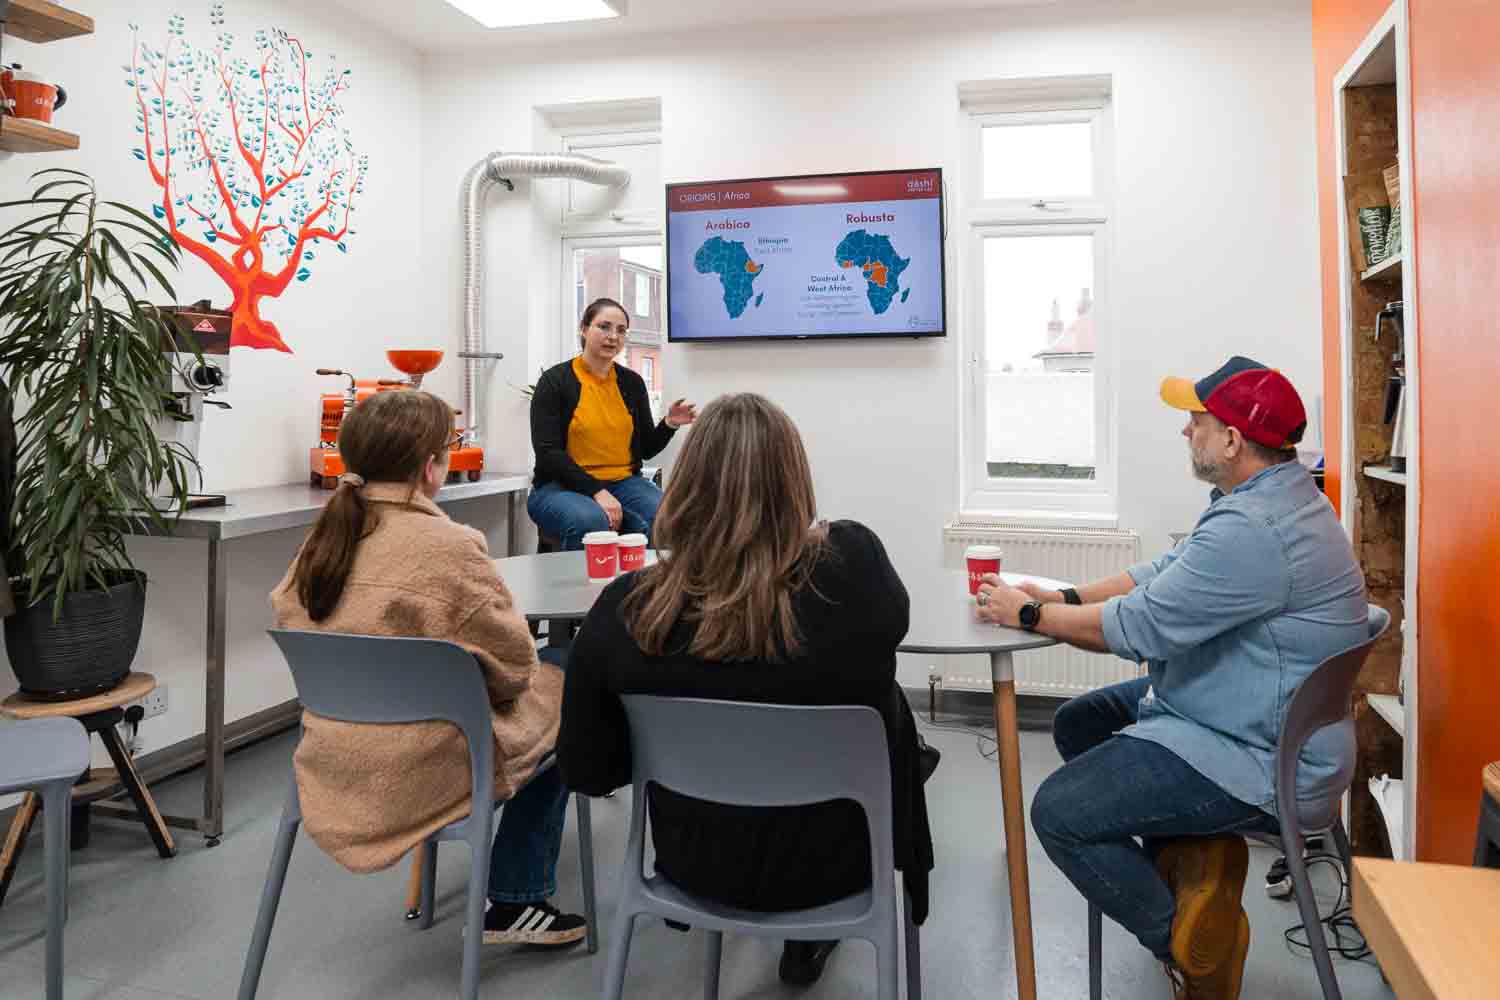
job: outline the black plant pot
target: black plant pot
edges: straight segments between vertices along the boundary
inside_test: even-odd
[[[52,599],[16,611],[5,622],[5,642],[9,660],[24,695],[41,700],[64,700],[92,695],[116,687],[129,672],[137,650],[143,624],[146,580],[144,573],[126,571],[114,574],[109,589],[72,592],[64,598],[61,615],[54,621]]]

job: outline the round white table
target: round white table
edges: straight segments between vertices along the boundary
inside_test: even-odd
[[[1054,639],[1020,630],[978,622],[965,571],[935,568],[926,573],[901,573],[911,601],[909,629],[899,651],[949,654],[984,653],[990,656],[1004,825],[1015,948],[1019,1000],[1035,1000],[1036,994],[1025,826],[1012,654],[1020,651],[1044,648],[1056,644]],[[583,552],[569,551],[495,559],[495,567],[510,590],[517,608],[530,620],[580,620],[586,616],[604,585],[587,581]],[[1068,584],[1042,577],[1004,572],[1003,577],[1012,585],[1027,579],[1053,590]],[[654,549],[647,554],[648,565],[657,561]]]

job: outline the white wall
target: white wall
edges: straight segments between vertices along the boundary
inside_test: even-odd
[[[443,292],[434,309],[439,328],[458,323],[459,249],[453,206],[462,170],[490,149],[532,149],[536,106],[659,96],[663,106],[663,173],[668,182],[809,172],[942,166],[956,193],[962,146],[956,89],[959,81],[1067,74],[1110,74],[1114,85],[1116,203],[1112,220],[1111,293],[1100,335],[1119,338],[1120,524],[1143,533],[1148,551],[1167,545],[1167,532],[1189,528],[1206,499],[1206,488],[1190,479],[1179,414],[1160,404],[1155,391],[1163,374],[1206,375],[1232,353],[1246,353],[1287,372],[1312,407],[1321,376],[1314,213],[1314,120],[1309,12],[1305,0],[1274,0],[1230,6],[1182,2],[1076,3],[1023,11],[734,29],[595,47],[426,59],[424,253]],[[955,210],[948,264],[950,336],[945,340],[669,346],[664,395],[706,400],[725,391],[755,390],[778,400],[798,422],[808,443],[824,515],[862,519],[880,533],[899,568],[941,561],[940,526],[958,508],[958,385],[965,297],[961,217]],[[554,343],[560,312],[547,213],[527,210],[523,184],[491,211],[491,334],[513,382],[537,369],[536,344]],[[491,407],[498,446],[520,459],[526,455],[525,406],[507,397]],[[921,683],[922,663],[903,665],[903,681]],[[493,321],[503,300],[507,323]],[[528,287],[522,274],[546,275]]]
[[[312,279],[263,304],[263,315],[276,322],[295,354],[235,349],[231,363],[231,411],[210,410],[201,438],[206,489],[221,491],[302,480],[307,474],[307,450],[316,441],[318,393],[337,390],[336,380],[315,376],[317,366],[348,368],[372,378],[391,374],[383,352],[390,347],[442,346],[456,351],[452,329],[430,319],[430,284],[422,257],[422,69],[416,51],[343,15],[297,2],[236,2],[229,6],[227,27],[247,46],[257,28],[280,26],[301,37],[318,59],[330,51],[353,73],[353,88],[344,96],[345,124],[370,162],[365,191],[354,213],[349,255],[319,254]],[[207,4],[135,0],[128,3],[86,4],[97,20],[94,36],[37,47],[7,38],[3,55],[64,83],[71,97],[56,123],[82,135],[82,148],[75,153],[20,156],[0,153],[0,201],[26,197],[31,172],[56,165],[92,173],[106,196],[146,208],[159,197],[143,165],[134,158],[134,100],[118,67],[131,61],[130,21],[140,24],[143,38],[161,45],[170,13],[185,12],[189,39],[200,46],[212,43]],[[202,732],[206,546],[192,541],[140,540],[131,550],[150,577],[145,632],[135,666],[169,685],[171,711],[141,727],[147,751]],[[227,544],[230,573],[227,702],[230,721],[294,697],[287,670],[263,631],[271,623],[267,595],[286,569],[304,532],[297,530]],[[208,297],[227,307],[228,291],[198,259],[188,256],[175,287],[183,302]],[[487,531],[498,546],[504,522],[503,500],[454,504],[453,513]],[[428,381],[428,387],[456,400],[459,367],[450,359]],[[0,667],[0,697],[15,689],[9,667]]]

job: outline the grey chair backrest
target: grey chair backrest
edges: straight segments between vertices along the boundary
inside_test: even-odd
[[[435,639],[355,635],[338,633],[269,629],[289,665],[302,706],[323,717],[347,722],[391,724],[435,720],[454,723],[466,737],[470,756],[473,802],[491,802],[493,797],[494,743],[488,694],[480,664],[471,653],[455,643]]]
[[[764,807],[804,805],[838,799],[851,799],[863,809],[869,826],[873,873],[890,872],[894,869],[890,765],[885,726],[879,711],[866,706],[798,706],[625,694],[622,698],[629,724],[634,788],[638,803],[648,782],[681,794],[721,804]],[[633,822],[644,823],[645,809],[635,809]],[[632,828],[633,839],[641,832]]]
[[[1282,728],[1276,756],[1277,798],[1278,813],[1282,816],[1297,816],[1296,775],[1302,748],[1315,733],[1326,726],[1340,722],[1350,715],[1354,685],[1372,647],[1389,626],[1390,614],[1380,607],[1368,604],[1366,640],[1324,661],[1305,679],[1292,698]]]

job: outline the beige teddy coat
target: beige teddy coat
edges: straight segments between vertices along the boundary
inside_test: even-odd
[[[401,484],[369,484],[362,490],[380,516],[377,527],[360,542],[341,599],[330,616],[315,624],[297,597],[292,568],[271,595],[275,621],[282,628],[376,635],[431,637],[454,641],[472,652],[482,666],[488,690],[495,743],[496,800],[509,799],[556,743],[562,687],[562,671],[539,662],[528,627],[494,568],[482,533],[452,521],[431,500]],[[350,870],[364,872],[388,868],[437,829],[468,814],[471,783],[466,742],[457,728],[449,723],[368,724],[334,721],[304,710],[302,737],[293,759],[306,831],[325,851]]]

